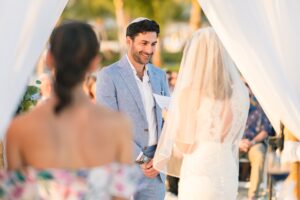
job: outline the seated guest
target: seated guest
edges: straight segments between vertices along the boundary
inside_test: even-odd
[[[173,93],[177,79],[178,73],[175,71],[167,71],[167,76],[169,88],[171,94]]]
[[[262,108],[259,104],[257,100],[250,90],[250,106],[249,113],[243,138],[240,142],[239,148],[240,150],[240,157],[248,157],[251,166],[250,181],[250,186],[248,192],[248,200],[256,200],[259,196],[259,187],[262,181],[263,175],[265,156],[267,149],[267,144],[266,140],[268,136],[274,135],[274,131],[269,121]]]
[[[6,153],[9,173],[2,173],[0,177],[0,199],[71,199],[112,200],[128,199],[133,195],[135,188],[134,168],[132,164],[131,126],[125,117],[119,113],[111,111],[90,101],[89,97],[83,91],[82,85],[86,75],[96,69],[99,61],[98,53],[99,45],[95,34],[89,25],[79,22],[69,22],[57,27],[53,32],[50,39],[50,49],[47,55],[47,65],[52,68],[54,75],[54,91],[49,99],[29,112],[17,116],[12,122],[7,133]]]

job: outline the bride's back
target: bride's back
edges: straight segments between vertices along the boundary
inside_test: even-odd
[[[196,113],[196,132],[200,133],[202,134],[197,134],[196,143],[201,142],[210,142],[225,143],[234,144],[238,138],[242,136],[243,132],[244,122],[246,117],[244,111],[248,109],[248,105],[247,101],[248,95],[246,87],[242,85],[238,87],[234,85],[232,88],[232,94],[229,100],[224,101],[220,100],[216,100],[211,98],[206,97],[202,98],[201,103]]]

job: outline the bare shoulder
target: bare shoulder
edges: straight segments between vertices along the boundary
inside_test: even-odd
[[[10,124],[7,130],[6,134],[7,142],[15,142],[22,139],[22,137],[27,131],[31,126],[31,113],[25,113],[17,116],[12,119]]]
[[[119,112],[114,111],[103,106],[98,105],[94,105],[93,108],[94,114],[96,115],[96,119],[106,123],[108,125],[113,127],[115,129],[113,130],[118,130],[124,128],[126,129],[131,128],[131,124],[128,118],[123,114]]]
[[[122,163],[131,163],[132,159],[132,127],[130,122],[127,117],[123,114],[119,112],[113,111],[101,106],[97,106],[95,110],[96,115],[95,119],[98,121],[93,121],[93,124],[96,124],[96,128],[103,134],[97,134],[96,138],[97,137],[101,137],[100,141],[104,141],[103,139],[104,137],[107,144],[108,142],[111,149],[112,145],[115,153],[115,160]]]
[[[7,131],[7,136],[16,137],[19,139],[28,133],[32,133],[34,128],[39,124],[40,124],[40,121],[46,119],[46,113],[42,111],[44,110],[43,106],[37,106],[32,110],[28,112],[24,113],[18,115],[12,119]]]
[[[132,128],[131,121],[124,114],[112,110],[100,105],[94,105],[93,109],[95,117],[93,117],[94,123],[94,124],[98,124],[95,126],[102,130],[106,130],[105,132],[112,136],[117,143],[119,143],[120,139],[123,140],[131,140],[132,136]]]

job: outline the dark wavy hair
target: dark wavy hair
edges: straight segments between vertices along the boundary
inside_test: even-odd
[[[146,19],[141,21],[129,24],[126,31],[126,36],[128,36],[133,40],[139,33],[152,32],[156,32],[158,37],[160,32],[160,28],[158,24],[153,20],[150,20]]]
[[[54,91],[58,99],[58,102],[54,109],[54,113],[58,114],[66,107],[72,103],[72,89],[83,81],[85,77],[86,73],[91,62],[96,56],[98,54],[100,45],[94,32],[91,26],[85,23],[72,21],[73,22],[66,22],[54,29],[51,35],[50,40],[50,51],[53,56],[54,60],[54,64],[56,69],[54,87]]]

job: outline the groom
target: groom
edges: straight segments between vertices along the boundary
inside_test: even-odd
[[[154,98],[153,94],[169,96],[169,92],[165,72],[149,63],[155,50],[157,43],[158,35],[160,31],[159,26],[155,21],[144,18],[137,18],[128,25],[126,32],[126,41],[128,49],[127,54],[117,62],[109,66],[104,68],[98,73],[97,77],[96,94],[97,102],[101,103],[115,110],[123,112],[130,118],[133,123],[134,127],[133,143],[134,147],[134,158],[140,165],[140,169],[143,175],[141,184],[142,188],[137,193],[134,197],[135,200],[163,200],[165,192],[165,184],[164,186],[165,177],[153,168],[152,161],[156,148],[157,143],[162,129],[162,115],[161,110]]]

